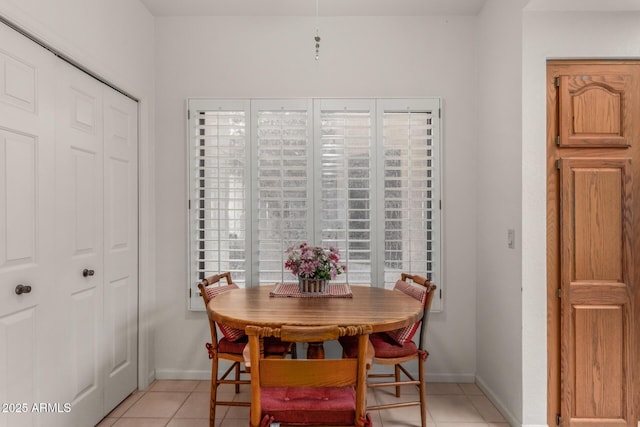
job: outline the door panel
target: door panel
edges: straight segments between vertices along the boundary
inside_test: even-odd
[[[38,262],[36,251],[37,208],[36,204],[38,196],[37,185],[38,144],[35,137],[23,135],[0,129],[0,149],[5,154],[4,172],[1,178],[4,207],[0,214],[4,244],[0,249],[0,263],[5,267],[13,267],[33,265]]]
[[[563,333],[569,345],[563,347],[561,354],[563,372],[569,373],[563,383],[563,418],[570,419],[573,425],[580,422],[596,422],[601,426],[614,425],[632,420],[629,391],[631,386],[630,377],[621,375],[630,371],[630,358],[629,292],[631,265],[631,210],[632,180],[630,159],[582,158],[566,158],[561,160],[560,179],[562,188],[561,201],[562,234],[561,249]]]
[[[37,56],[41,56],[41,53],[34,52],[33,46],[29,46],[30,52],[26,54],[7,53],[0,51],[0,101],[6,104],[31,113],[36,113],[38,104],[37,90],[38,82],[36,77],[38,65],[33,65],[34,61],[31,60],[30,54],[33,52]],[[9,33],[7,28],[3,27],[2,33],[7,35],[12,41],[16,39],[15,35]],[[18,42],[22,45],[26,45],[25,40]]]
[[[99,377],[99,356],[97,342],[100,338],[98,324],[96,316],[101,299],[95,287],[71,294],[69,310],[72,318],[71,329],[71,344],[68,353],[72,367],[72,382],[73,386],[72,401],[73,406],[83,406],[85,398],[89,400],[101,384]]]
[[[0,370],[0,401],[4,403],[13,403],[34,402],[38,391],[37,379],[34,373],[34,368],[37,364],[36,355],[36,342],[33,338],[37,336],[36,317],[36,309],[32,306],[17,312],[0,317],[0,343],[6,347],[7,351],[0,352],[0,366],[4,368]],[[30,407],[23,412],[14,413],[8,412],[0,415],[0,426],[7,427],[35,426],[34,414],[30,412]]]
[[[63,322],[65,327],[64,346],[69,349],[64,371],[71,377],[69,400],[72,404],[71,414],[76,425],[94,425],[102,419],[104,391],[102,359],[104,350],[102,346],[103,290],[103,194],[102,85],[85,74],[66,64],[60,62],[56,98],[56,199],[56,217],[58,278],[63,299],[63,306],[67,308]]]
[[[4,25],[0,25],[0,279],[0,403],[64,402],[56,370],[56,356],[47,354],[46,348],[55,348],[56,329],[48,320],[56,316],[56,295],[51,273],[55,267],[53,260],[54,247],[53,218],[51,213],[54,209],[54,144],[53,137],[54,121],[51,113],[54,109],[54,79],[49,71],[55,64],[54,56]],[[32,414],[30,406],[26,414],[0,413],[0,427],[56,425],[43,417]],[[16,294],[16,288],[19,284],[31,286],[31,292]]]
[[[548,421],[551,426],[559,419],[561,426],[638,426],[638,386],[639,314],[640,288],[635,266],[640,264],[640,224],[635,216],[640,209],[640,148],[637,142],[640,117],[640,63],[615,61],[551,61],[547,69],[547,195],[547,267],[549,379]]]
[[[104,230],[105,242],[104,265],[105,272],[104,283],[104,325],[106,365],[104,406],[106,411],[111,410],[137,387],[137,313],[138,291],[138,241],[137,146],[137,103],[105,87],[104,96],[104,147],[105,169],[104,174],[105,198],[104,213],[105,217]]]
[[[570,270],[566,272],[571,283],[594,281],[614,281],[621,283],[628,281],[628,277],[623,278],[623,265],[625,260],[629,262],[631,232],[629,228],[631,216],[631,162],[626,159],[563,159],[561,174],[563,192],[562,196],[563,246],[568,252],[565,266]]]
[[[579,418],[597,419],[602,418],[624,420],[626,413],[624,404],[627,387],[625,376],[624,345],[624,331],[627,330],[625,306],[619,305],[586,306],[574,305],[574,333],[575,339],[574,350],[576,359],[575,416]]]
[[[617,146],[624,147],[629,145],[634,126],[630,111],[630,106],[625,96],[631,87],[632,81],[629,75],[592,73],[581,75],[561,75],[558,80],[559,86],[560,134],[560,147],[612,147]]]
[[[72,227],[70,231],[73,237],[71,257],[78,259],[92,257],[100,254],[102,239],[100,229],[95,229],[101,225],[102,214],[100,197],[102,193],[102,177],[95,172],[101,170],[101,159],[97,158],[99,153],[86,151],[77,147],[69,147],[70,164],[71,168],[66,172],[71,174],[69,183],[72,194],[70,223]]]

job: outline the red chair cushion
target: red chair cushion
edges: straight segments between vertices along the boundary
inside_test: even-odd
[[[235,341],[230,341],[225,337],[221,338],[218,343],[218,351],[220,352],[236,354],[242,355],[245,347],[248,341],[248,337],[246,335]],[[267,337],[264,344],[265,348],[265,353],[269,355],[284,354],[288,351],[288,344],[282,342],[279,338]]]
[[[234,328],[223,324],[218,323],[218,326],[224,337],[231,342],[239,340],[245,336],[245,331],[241,329]],[[205,291],[209,300],[213,299],[222,293],[235,289],[239,288],[236,284],[232,283],[231,284],[219,286],[206,286]]]
[[[399,344],[386,333],[383,332],[371,334],[369,338],[375,352],[375,357],[380,358],[390,358],[403,357],[416,354],[418,350],[416,345],[412,340],[402,345]],[[357,340],[352,337],[341,337],[339,341],[343,348],[345,356],[349,358],[357,358],[358,346]]]
[[[387,333],[381,332],[383,333],[377,333],[370,335],[370,340],[375,352],[375,357],[380,358],[392,358],[409,356],[415,354],[417,354],[418,350],[416,345],[413,341],[409,341],[401,345],[399,344],[391,337]]]
[[[395,285],[394,289],[402,292],[416,299],[421,302],[424,307],[427,297],[427,290],[425,287],[412,285],[402,280],[398,280]],[[388,335],[399,344],[403,345],[411,341],[422,321],[420,321],[406,327],[387,332]]]
[[[353,424],[355,415],[355,391],[353,387],[270,387],[261,389],[261,395],[262,413],[273,417],[275,422],[298,424],[304,425],[309,424],[338,425]]]
[[[248,337],[246,335],[243,337],[235,341],[230,341],[225,337],[219,340],[218,345],[218,351],[224,353],[228,353],[242,355],[245,347],[248,341]]]
[[[264,348],[265,354],[269,355],[284,354],[289,350],[289,344],[282,342],[279,338],[269,337],[265,337],[264,342]]]

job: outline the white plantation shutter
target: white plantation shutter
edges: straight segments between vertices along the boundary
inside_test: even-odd
[[[234,282],[241,286],[245,285],[247,265],[246,251],[247,225],[247,196],[249,189],[249,166],[248,103],[237,102],[229,103],[214,103],[201,100],[192,100],[189,105],[189,148],[190,152],[189,179],[189,197],[190,265],[191,307],[202,307],[202,300],[197,291],[197,283],[206,276],[230,270]]]
[[[304,100],[268,101],[257,101],[252,104],[252,116],[254,120],[254,132],[256,167],[254,185],[254,196],[257,218],[254,222],[254,245],[257,249],[257,265],[253,275],[254,283],[271,284],[277,282],[297,280],[294,276],[284,269],[285,251],[289,246],[311,240],[313,219],[312,200],[312,143],[311,110],[309,102]]]
[[[339,275],[336,281],[372,285],[375,274],[372,269],[373,251],[373,222],[372,217],[374,174],[373,144],[374,140],[374,102],[367,100],[320,100],[315,103],[317,134],[319,134],[319,177],[316,181],[319,185],[319,189],[316,193],[316,203],[319,207],[318,229],[320,235],[319,242],[323,247],[334,246],[340,250],[341,260],[347,263],[348,267],[346,274]]]
[[[424,275],[440,285],[440,194],[439,171],[439,146],[438,127],[439,103],[421,101],[407,107],[407,101],[397,102],[386,100],[381,102],[382,116],[382,136],[383,165],[381,173],[383,181],[384,265],[385,287],[392,289],[401,272],[407,272]],[[436,298],[433,304],[434,311],[440,308],[440,299]]]
[[[337,282],[392,288],[402,272],[425,275],[443,289],[441,272],[440,151],[440,100],[436,98],[378,99],[189,100],[189,262],[190,310],[204,309],[195,284],[204,276],[231,270],[234,281],[241,286],[256,286],[297,279],[284,268],[286,248],[307,241],[310,245],[337,246],[348,268],[346,274],[338,275]],[[441,292],[433,301],[432,310],[442,310]]]

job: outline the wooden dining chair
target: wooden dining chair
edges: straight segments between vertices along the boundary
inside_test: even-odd
[[[283,326],[279,328],[251,326],[246,327],[246,332],[249,337],[249,350],[251,381],[251,400],[250,427],[268,427],[273,423],[282,426],[312,426],[322,425],[358,427],[372,426],[366,410],[366,380],[368,361],[372,354],[367,351],[370,346],[368,339],[372,329],[370,325],[359,325],[343,327],[333,326]],[[357,356],[350,359],[269,359],[264,357],[263,338],[275,336],[286,342],[318,342],[337,339],[342,336],[353,336],[356,342]]]
[[[427,410],[426,405],[426,390],[424,374],[424,364],[429,354],[426,348],[426,336],[429,312],[436,287],[430,280],[422,276],[402,273],[400,279],[396,282],[394,289],[404,293],[420,301],[424,306],[422,319],[414,324],[394,331],[375,333],[369,337],[375,353],[372,363],[382,365],[390,365],[394,367],[393,373],[372,373],[368,375],[368,387],[374,388],[383,387],[395,387],[395,396],[400,398],[402,385],[414,385],[418,387],[419,393],[419,400],[415,400],[385,404],[368,406],[366,410],[379,410],[411,406],[420,406],[421,414],[421,426],[426,427]],[[343,355],[348,358],[353,358],[357,353],[357,347],[352,339],[346,337],[339,340],[343,348]],[[418,363],[418,379],[416,379],[402,364],[416,359]],[[421,329],[418,345],[412,340],[420,325]],[[393,381],[379,381],[371,379],[392,377]],[[406,378],[401,377],[403,372]]]
[[[250,380],[240,375],[248,373],[241,366],[244,362],[243,352],[248,342],[248,338],[244,330],[217,323],[208,315],[212,342],[205,344],[212,362],[211,373],[210,404],[210,427],[214,427],[216,407],[217,405],[232,406],[250,406],[250,401],[221,401],[217,399],[217,389],[220,384],[234,384],[236,393],[240,393],[240,384],[250,384]],[[220,274],[211,276],[201,280],[198,286],[206,308],[210,300],[225,292],[239,288],[233,283],[230,272],[225,272]],[[272,339],[266,342],[266,352],[270,357],[283,358],[290,354],[296,358],[295,349],[291,343],[283,343],[278,339]],[[219,359],[231,361],[231,365],[222,375],[218,375]],[[233,379],[227,379],[232,371],[236,372]],[[217,328],[224,336],[218,340]],[[221,279],[225,279],[224,284]]]

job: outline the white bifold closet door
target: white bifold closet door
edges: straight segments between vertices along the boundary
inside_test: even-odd
[[[138,370],[138,221],[138,106],[136,102],[103,85],[104,143],[104,256],[103,260],[104,276],[102,333],[106,344],[103,358],[105,389],[104,408],[109,411],[119,404],[127,395],[137,388]]]
[[[0,142],[3,146],[0,181],[1,200],[7,213],[0,220],[6,250],[0,249],[0,291],[9,298],[0,298],[0,401],[27,403],[27,414],[0,413],[0,426],[93,426],[137,387],[138,221],[137,210],[137,103],[55,57],[25,38],[1,26],[0,58],[5,51],[5,95],[8,100],[30,98],[34,106],[29,109],[4,100],[0,104]],[[31,285],[31,292],[17,295],[13,288],[22,283]],[[52,404],[43,412],[34,412],[32,404]]]
[[[68,363],[72,390],[71,400],[77,420],[87,420],[87,425],[96,420],[96,414],[104,414],[103,407],[111,409],[137,387],[137,159],[137,104],[71,66],[61,62],[62,71],[57,78],[56,105],[56,224],[58,249],[56,253],[60,289],[64,296],[65,315],[64,323],[70,325],[63,340],[69,351]]]
[[[2,25],[0,29],[0,404],[7,405],[4,412],[0,411],[0,427],[21,427],[43,425],[40,421],[41,416],[33,411],[32,405],[43,400],[55,402],[65,398],[60,387],[64,378],[58,367],[61,353],[57,348],[60,326],[51,321],[59,316],[54,254],[55,246],[54,208],[55,204],[55,178],[54,101],[55,75],[50,71],[56,67],[56,57]]]

